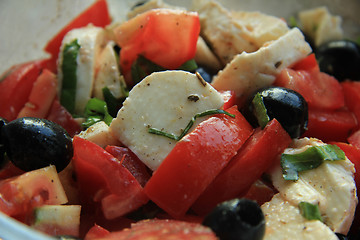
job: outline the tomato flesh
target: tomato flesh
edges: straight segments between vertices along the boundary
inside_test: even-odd
[[[73,141],[74,149],[74,164],[80,190],[83,194],[82,198],[88,198],[95,202],[101,202],[102,211],[107,219],[112,219],[126,214],[136,209],[146,203],[148,199],[144,193],[141,186],[134,177],[116,158],[99,146],[89,141],[76,136],[75,136]]]
[[[201,195],[194,204],[192,208],[197,213],[203,215],[209,212],[220,202],[234,198],[246,193],[254,182],[273,164],[277,156],[282,153],[285,148],[291,143],[291,138],[276,119],[273,119],[263,130],[257,129],[224,169],[218,174],[214,180]]]
[[[323,73],[315,69],[309,70],[300,70],[298,71],[288,68],[281,71],[276,80],[274,84],[281,87],[289,88],[296,91],[302,95],[308,104],[310,108],[333,110],[341,108],[345,106],[345,101],[343,92],[340,83],[333,77],[325,73]]]
[[[25,173],[19,176],[3,180],[0,183],[0,210],[6,214],[13,217],[23,217],[31,213],[31,212],[35,207],[47,204],[51,205],[62,204],[66,203],[68,201],[57,174],[55,167],[52,166]]]
[[[81,132],[81,127],[79,123],[75,121],[75,120],[72,116],[66,109],[66,108],[62,106],[57,98],[53,101],[53,102],[49,110],[49,114],[45,118],[56,123],[63,127],[69,134],[72,137]]]
[[[303,137],[315,137],[325,142],[334,141],[339,141],[346,142],[349,135],[353,131],[357,128],[358,124],[357,120],[354,114],[346,109],[336,110],[325,110],[309,109],[308,120],[308,130],[304,133]]]
[[[191,223],[182,221],[174,220],[166,220],[155,219],[149,220],[140,221],[134,224],[132,224],[131,228],[122,231],[110,233],[101,239],[108,240],[112,239],[121,240],[149,239],[156,240],[169,240],[173,239],[184,240],[188,239],[197,240],[205,239],[210,240],[214,240],[218,239],[211,229],[202,225],[198,223]]]
[[[129,149],[124,147],[114,146],[108,146],[104,149],[118,159],[121,162],[123,166],[127,168],[140,184],[140,185],[144,187],[146,183],[150,178],[151,176],[150,171],[142,161]]]
[[[174,218],[183,216],[199,196],[221,170],[236,153],[241,146],[251,134],[253,130],[251,126],[237,109],[236,105],[226,111],[235,115],[235,118],[223,115],[211,117],[201,123],[190,133],[178,142],[149,180],[144,189],[149,198]]]
[[[44,118],[46,117],[55,98],[57,93],[57,79],[55,74],[46,69],[40,74],[40,75],[34,83],[28,101],[25,105],[20,111],[17,118],[25,117],[29,117]]]
[[[17,116],[20,111],[28,100],[34,83],[38,77],[48,60],[37,60],[17,65],[11,68],[8,73],[4,76],[0,83],[0,116],[10,121],[14,120]]]
[[[176,69],[189,60],[194,58],[196,50],[196,45],[200,29],[200,22],[197,13],[179,10],[161,9],[154,9],[146,12],[137,16],[122,24],[114,30],[117,43],[121,46],[120,57],[120,63],[122,71],[127,79],[133,62],[137,59],[138,55],[142,55],[153,62],[167,69]]]

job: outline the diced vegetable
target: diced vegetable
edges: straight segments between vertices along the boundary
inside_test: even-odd
[[[33,222],[30,226],[33,228],[54,236],[59,235],[65,235],[77,237],[79,236],[80,224],[80,219],[81,205],[44,205],[34,209],[34,217]]]
[[[45,118],[47,115],[54,100],[56,96],[57,90],[57,79],[55,74],[46,69],[40,74],[40,75],[34,83],[33,87],[29,96],[28,102],[25,105],[20,111],[17,117],[18,118],[24,117],[28,117]]]
[[[346,142],[347,138],[351,132],[358,128],[358,122],[354,114],[346,109],[334,110],[325,110],[309,109],[309,114],[308,129],[302,136],[319,138],[325,142],[334,141],[342,141]],[[331,131],[328,130],[331,129]]]
[[[40,169],[25,173],[17,177],[7,179],[0,182],[0,193],[1,191],[0,200],[0,210],[6,214],[13,217],[20,216],[25,216],[30,213],[35,207],[47,204],[49,205],[64,204],[68,202],[66,195],[58,177],[55,166],[50,166],[45,168]]]
[[[164,240],[173,240],[171,239],[186,240],[190,239],[195,240],[200,240],[204,239],[211,240],[216,240],[217,238],[211,229],[198,223],[192,223],[183,221],[175,220],[169,220],[154,219],[150,220],[146,220],[140,221],[131,225],[131,227],[122,231],[104,234],[102,238],[104,240],[132,240],[141,239]]]
[[[299,208],[301,213],[306,219],[311,220],[318,220],[322,221],[321,213],[320,212],[319,207],[320,206],[316,205],[306,202],[300,202],[299,204]]]
[[[104,216],[108,219],[112,219],[119,217],[136,209],[146,203],[148,199],[144,193],[141,186],[130,172],[114,157],[99,146],[91,142],[76,136],[73,141],[74,147],[74,164],[80,191],[83,203],[89,203],[88,207],[94,206],[94,202],[100,202]],[[93,211],[96,209],[86,209],[87,211],[91,210]]]
[[[38,60],[25,63],[17,65],[11,68],[8,73],[6,73],[0,83],[0,116],[10,121],[14,120],[17,116],[20,111],[28,100],[34,83],[40,74],[42,70],[47,65],[48,59]]]
[[[146,185],[144,189],[149,198],[173,217],[182,217],[195,201],[210,183],[236,153],[241,146],[251,134],[253,130],[250,125],[234,106],[228,109],[228,112],[235,115],[235,118],[224,115],[214,116],[202,122],[190,133],[177,143],[173,149],[154,173]]]
[[[139,54],[150,60],[160,66],[169,69],[177,69],[184,63],[189,60],[194,58],[196,50],[196,45],[200,29],[200,23],[197,13],[179,10],[161,9],[154,9],[138,15],[125,23],[115,28],[116,41],[121,46],[120,57],[121,69],[128,82],[131,67],[133,63],[137,58]]]
[[[314,108],[332,110],[338,109],[344,107],[345,103],[344,96],[340,83],[333,77],[327,74],[314,69],[309,71],[305,70],[301,70],[297,71],[290,69],[284,69],[277,77],[274,85],[282,87],[289,88],[298,92],[304,97],[308,104],[310,108]]]
[[[222,201],[228,200],[245,194],[254,182],[261,177],[262,174],[277,160],[277,156],[282,153],[285,148],[290,144],[291,138],[281,126],[279,122],[275,119],[268,123],[266,127],[262,130],[258,128],[254,133],[240,149],[236,155],[232,158],[227,166],[221,171],[207,188],[200,196],[192,207],[194,211],[202,215],[209,212],[214,207]]]

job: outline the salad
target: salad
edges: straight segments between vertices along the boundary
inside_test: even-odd
[[[43,47],[50,57],[16,64],[0,76],[0,124],[1,130],[0,209],[2,213],[39,231],[61,239],[241,239],[355,239],[359,233],[360,213],[357,209],[360,163],[359,112],[357,103],[360,98],[359,80],[360,48],[356,42],[344,39],[340,18],[331,14],[325,6],[301,12],[295,21],[287,22],[282,19],[259,12],[231,11],[215,1],[195,1],[188,9],[153,0],[135,5],[121,22],[112,21],[106,0],[98,0],[69,23]]]

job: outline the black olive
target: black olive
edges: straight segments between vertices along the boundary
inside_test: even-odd
[[[207,68],[203,67],[198,67],[196,70],[206,82],[211,83],[212,81],[213,76],[217,73]]]
[[[2,127],[1,132],[1,138],[4,144],[7,155],[12,163],[19,168],[25,171],[29,171],[45,167],[51,165],[55,165],[58,172],[64,169],[69,163],[73,155],[73,151],[72,140],[68,133],[59,125],[48,120],[36,118],[25,117],[14,120]]]
[[[344,235],[339,233],[336,233],[337,236],[339,240],[348,240],[347,236]]]
[[[259,90],[252,94],[242,110],[243,114],[251,124],[255,127],[259,126],[258,121],[254,112],[253,100],[257,93],[261,95],[268,116],[270,120],[274,118],[277,119],[282,126],[288,133],[292,138],[297,138],[301,136],[307,129],[308,117],[308,107],[306,102],[302,95],[295,91],[290,89],[279,87],[268,87]]]
[[[336,41],[331,41],[320,46],[316,49],[315,54],[321,71],[329,74],[335,77],[337,80],[342,81],[346,79],[355,80],[360,80],[360,46],[354,42],[349,40],[340,40]]]
[[[258,240],[263,239],[265,232],[265,220],[264,215],[259,205],[255,202],[251,200],[247,199],[234,199],[221,203],[212,210],[204,219],[202,224],[211,228],[220,239],[221,240]]]

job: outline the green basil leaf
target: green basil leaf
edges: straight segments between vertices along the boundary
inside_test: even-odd
[[[298,180],[298,173],[306,170],[310,170],[318,167],[325,161],[330,161],[345,160],[345,154],[338,146],[334,145],[326,144],[328,145],[314,146],[310,147],[304,151],[300,153],[294,154],[281,154],[281,165],[283,172],[283,176],[285,180]]]
[[[135,84],[139,82],[144,78],[154,72],[165,71],[166,69],[158,65],[141,55],[139,55],[137,59],[134,62],[131,67],[131,70],[132,78]]]
[[[109,113],[107,107],[106,102],[96,98],[91,98],[88,102],[85,108],[85,112],[84,115],[86,119],[84,123],[81,125],[85,128],[87,128],[99,121],[103,121],[108,125],[110,125],[113,119],[113,118]]]
[[[77,82],[76,69],[77,71],[77,57],[80,49],[80,45],[78,43],[77,39],[76,39],[70,43],[65,45],[63,52],[63,61],[61,66],[63,75],[62,87],[60,97],[60,102],[70,113],[74,113],[75,107],[76,90]]]
[[[252,101],[252,104],[254,108],[254,114],[257,120],[260,127],[263,128],[265,127],[270,120],[270,118],[267,113],[267,110],[263,101],[263,97],[259,94],[261,93],[257,93],[254,97]]]
[[[124,97],[118,99],[112,94],[108,87],[105,87],[102,89],[103,93],[104,99],[106,103],[108,110],[109,114],[113,117],[115,118],[117,115],[117,113],[122,106],[123,103],[128,95],[128,92],[126,93]]]
[[[308,220],[316,220],[323,221],[319,208],[319,206],[317,205],[312,204],[308,202],[300,202],[299,205],[300,212],[304,218],[305,218]]]
[[[149,133],[158,135],[170,138],[170,139],[178,141],[184,137],[188,132],[191,128],[195,122],[197,118],[211,115],[220,114],[224,114],[229,116],[233,118],[235,118],[235,115],[229,113],[221,109],[212,109],[196,114],[189,122],[182,132],[179,136],[177,136],[173,134],[167,133],[163,131],[159,130],[155,128],[149,128],[148,131]]]
[[[178,70],[182,70],[190,72],[193,72],[194,73],[198,67],[195,60],[194,59],[190,59],[192,60],[189,60],[182,64],[178,69]]]

